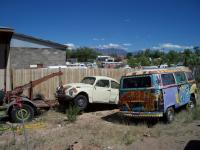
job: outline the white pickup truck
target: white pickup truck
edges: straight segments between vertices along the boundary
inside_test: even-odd
[[[72,83],[61,86],[63,87],[58,87],[56,92],[56,96],[58,100],[60,105],[64,105],[68,102],[71,101],[73,102],[82,110],[86,109],[89,103],[101,103],[114,104],[118,104],[119,96],[119,82],[114,79],[108,77],[102,76],[92,76],[90,77],[86,77],[80,82],[82,83]]]

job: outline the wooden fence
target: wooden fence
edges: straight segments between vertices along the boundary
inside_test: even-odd
[[[88,76],[93,76],[97,75],[102,76],[106,76],[114,78],[117,80],[119,80],[121,76],[127,72],[127,70],[121,69],[62,69],[63,74],[64,73],[61,77],[63,84],[71,83],[76,82],[80,82],[83,77]],[[12,82],[14,88],[18,86],[23,85],[30,82],[31,81],[39,79],[44,76],[54,72],[58,72],[60,70],[58,69],[21,69],[19,70],[13,70],[13,76],[11,77],[9,71],[7,74],[7,85],[8,89],[6,90],[10,90],[11,86],[10,86]],[[57,85],[58,87],[59,82],[59,78],[60,77],[56,76],[38,85],[34,88],[34,94],[40,93],[44,95],[47,99],[55,99],[54,95]],[[3,89],[4,77],[4,71],[0,69],[0,89]],[[199,76],[200,72],[200,66],[196,66],[192,68],[193,72],[196,77]],[[24,91],[24,94],[27,95],[27,91]]]
[[[80,82],[83,77],[88,76],[96,76],[94,75],[106,76],[114,78],[118,81],[122,75],[126,73],[126,70],[122,69],[62,69],[63,74],[64,73],[61,77],[63,84],[76,82]],[[57,69],[22,69],[18,70],[13,70],[13,76],[11,80],[10,80],[14,87],[20,86],[30,82],[31,81],[36,80],[49,74],[55,72],[60,71]],[[60,77],[56,76],[38,85],[34,88],[34,94],[40,93],[44,95],[47,99],[55,99],[54,95],[57,85],[58,87],[59,82],[59,78]],[[0,87],[2,90],[3,86],[4,76],[3,70],[0,70]],[[24,94],[27,95],[27,91],[24,91]]]

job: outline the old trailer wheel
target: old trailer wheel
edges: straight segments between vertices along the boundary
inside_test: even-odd
[[[88,104],[88,101],[86,96],[82,95],[78,95],[74,100],[75,105],[77,105],[81,111],[86,109]]]
[[[174,109],[173,107],[168,107],[170,108],[167,108],[165,115],[165,119],[167,123],[171,123],[174,119],[174,114],[175,116]]]
[[[11,117],[12,121],[18,123],[22,123],[24,119],[24,122],[27,122],[32,120],[34,116],[34,112],[33,108],[29,105],[25,104],[23,104],[21,109],[18,107],[13,107],[11,111]]]

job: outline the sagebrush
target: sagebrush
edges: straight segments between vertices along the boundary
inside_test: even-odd
[[[78,113],[79,115],[80,110],[78,106],[76,105],[70,105],[68,109],[66,109],[66,113],[68,120],[68,121],[72,122],[76,121],[77,117]]]

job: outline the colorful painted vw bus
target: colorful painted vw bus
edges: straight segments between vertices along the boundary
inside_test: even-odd
[[[189,109],[195,108],[197,101],[197,89],[195,80],[192,73],[188,68],[184,67],[179,68],[157,69],[146,70],[142,70],[129,73],[121,77],[120,84],[120,99],[119,101],[120,111],[125,114],[128,114],[135,117],[164,117],[168,123],[173,122],[174,116],[174,110],[180,107],[185,105]]]

